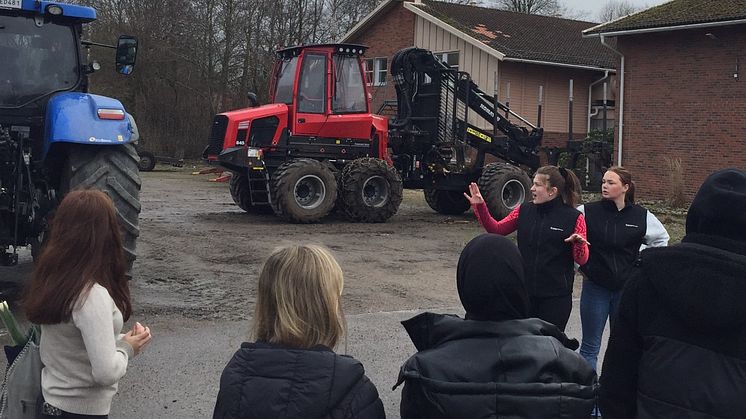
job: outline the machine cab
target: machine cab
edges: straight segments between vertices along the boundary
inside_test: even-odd
[[[369,139],[371,135],[371,116],[363,66],[360,58],[366,48],[358,45],[336,44],[334,45],[315,45],[288,48],[278,51],[270,92],[272,102],[288,104],[288,126],[293,136],[301,136],[331,138],[350,138]]]

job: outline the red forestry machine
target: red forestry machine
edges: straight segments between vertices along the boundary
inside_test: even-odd
[[[529,198],[530,175],[539,165],[538,153],[543,132],[479,89],[467,73],[450,68],[426,50],[415,48],[402,49],[393,57],[390,71],[397,91],[397,115],[392,120],[372,113],[361,57],[367,47],[348,44],[328,44],[293,47],[279,50],[270,88],[271,104],[259,106],[252,94],[252,107],[215,115],[205,157],[232,171],[230,192],[235,203],[247,212],[272,212],[293,222],[308,223],[319,221],[337,206],[349,219],[359,222],[383,222],[396,213],[401,202],[403,188],[423,189],[427,203],[440,214],[459,214],[469,209],[469,204],[463,196],[470,182],[477,182],[493,215],[500,218]],[[509,113],[522,120],[531,132],[503,117]],[[486,120],[492,129],[485,130],[469,122]],[[488,153],[495,161],[485,165]]]

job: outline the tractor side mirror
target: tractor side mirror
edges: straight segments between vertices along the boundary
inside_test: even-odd
[[[116,71],[121,74],[128,75],[132,73],[136,60],[138,44],[137,38],[131,36],[123,35],[119,37],[116,50]]]

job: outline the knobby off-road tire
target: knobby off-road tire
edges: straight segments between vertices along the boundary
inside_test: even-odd
[[[339,205],[347,217],[352,221],[372,223],[384,222],[396,213],[402,200],[402,181],[397,171],[381,159],[367,157],[354,160],[344,167],[340,178]]]
[[[138,166],[140,171],[152,171],[155,167],[156,163],[156,159],[153,153],[146,151],[140,151],[139,154],[140,160]]]
[[[110,196],[114,203],[121,228],[129,274],[136,256],[136,242],[140,232],[138,219],[141,208],[139,197],[141,186],[141,181],[138,170],[139,156],[131,144],[124,145],[108,146],[77,145],[69,147],[67,162],[61,181],[60,189],[63,194],[76,189],[94,188],[104,191]]]
[[[272,175],[271,182],[271,203],[275,214],[289,221],[297,223],[311,223],[318,222],[334,208],[337,197],[337,184],[334,175],[329,167],[316,160],[304,158],[292,160],[278,167]]]
[[[229,190],[234,203],[247,213],[262,214],[268,214],[273,212],[272,207],[268,205],[253,205],[251,198],[251,191],[249,185],[249,180],[247,175],[233,172],[229,182]]]
[[[463,213],[470,208],[470,204],[463,194],[463,192],[431,189],[424,189],[423,191],[425,199],[429,206],[438,213],[448,215],[458,215]]]
[[[491,163],[485,166],[477,183],[492,217],[499,220],[505,217],[516,207],[525,202],[530,201],[531,195],[530,190],[532,183],[529,177],[523,170],[518,167],[505,163],[497,162],[499,163]]]

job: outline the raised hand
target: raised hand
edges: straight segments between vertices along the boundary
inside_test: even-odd
[[[464,193],[465,198],[471,203],[469,204],[476,205],[481,204],[485,202],[481,194],[478,185],[472,181],[469,186],[469,193]]]
[[[565,242],[574,244],[577,243],[583,243],[589,246],[590,246],[590,244],[585,238],[580,235],[576,233],[575,233],[570,236],[564,240]]]

